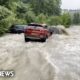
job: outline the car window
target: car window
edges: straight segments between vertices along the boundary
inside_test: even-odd
[[[19,29],[23,29],[27,27],[26,25],[16,25],[15,28]]]
[[[16,29],[21,29],[23,27],[19,26],[15,26]]]
[[[37,29],[42,29],[44,28],[39,26],[37,27],[35,28]]]
[[[29,26],[26,28],[30,28],[34,29],[36,27],[34,26]]]

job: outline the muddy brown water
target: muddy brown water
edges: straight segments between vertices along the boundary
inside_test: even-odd
[[[24,40],[24,35],[22,34],[9,34],[2,37],[0,37],[0,70],[9,70],[13,69],[15,72],[15,77],[11,78],[1,78],[0,76],[0,80],[80,80],[80,26],[74,26],[70,28],[69,27],[68,31],[70,35],[69,36],[61,35],[54,35],[49,38],[45,43],[35,42],[29,42],[25,43]]]

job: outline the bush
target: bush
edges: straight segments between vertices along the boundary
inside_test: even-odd
[[[0,6],[0,20],[4,19],[13,14],[11,11],[6,8],[2,6]]]
[[[34,13],[32,11],[28,11],[26,14],[26,22],[28,23],[35,22],[35,18],[36,18]]]
[[[80,24],[80,13],[74,13],[73,18],[73,24],[77,24],[75,25]]]
[[[47,21],[47,16],[43,14],[41,14],[37,16],[35,20],[35,22],[40,23],[46,23]]]
[[[63,13],[65,14],[61,15],[61,24],[65,26],[66,28],[70,27],[71,23],[71,18],[69,14],[67,13]]]
[[[9,10],[6,8],[2,6],[0,6],[0,35],[1,35],[8,31],[8,29],[9,25],[13,22],[14,18],[15,15]]]
[[[22,19],[15,18],[14,22],[11,24],[27,24],[26,20]]]
[[[61,20],[59,16],[50,16],[52,17],[48,18],[47,23],[50,25],[59,25],[61,22]]]
[[[21,20],[25,21],[29,23],[34,21],[35,17],[35,15],[30,6],[30,5],[22,3],[21,1],[19,4],[20,5],[18,5],[16,10],[17,18]]]

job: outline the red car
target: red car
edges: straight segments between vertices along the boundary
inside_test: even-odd
[[[31,39],[38,39],[42,41],[43,42],[47,41],[46,40],[50,35],[50,34],[49,30],[48,30],[46,25],[42,24],[30,23],[32,24],[28,24],[28,26],[25,30],[24,32],[25,42],[29,41]]]

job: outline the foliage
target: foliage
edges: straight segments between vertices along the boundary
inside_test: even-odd
[[[37,15],[41,14],[42,13],[50,16],[53,15],[59,15],[60,13],[60,8],[61,0],[22,0],[22,1],[27,3],[30,4],[33,9],[33,12]]]
[[[73,24],[80,24],[80,13],[74,13],[73,18]]]
[[[71,23],[71,18],[69,14],[67,13],[63,13],[65,14],[61,15],[61,24],[65,26],[66,28],[70,27]]]
[[[46,23],[47,21],[47,16],[42,13],[43,14],[38,15],[35,20],[35,22],[40,23]]]
[[[42,23],[58,24],[58,17],[54,17],[52,16],[60,15],[60,6],[61,0],[0,0],[0,35],[1,35],[8,31],[8,28],[13,24],[24,24],[33,22]]]
[[[6,32],[10,24],[13,22],[15,14],[14,14],[9,10],[6,8],[2,6],[0,6],[0,34],[2,34]]]
[[[8,16],[12,15],[12,12],[6,8],[2,6],[0,6],[0,20],[1,20],[8,17]]]
[[[35,22],[35,19],[36,17],[34,13],[35,12],[29,11],[26,13],[26,18],[25,16],[27,23]]]
[[[61,24],[61,20],[59,16],[53,16],[49,17],[49,19],[47,21],[48,24],[51,25],[57,25]]]

